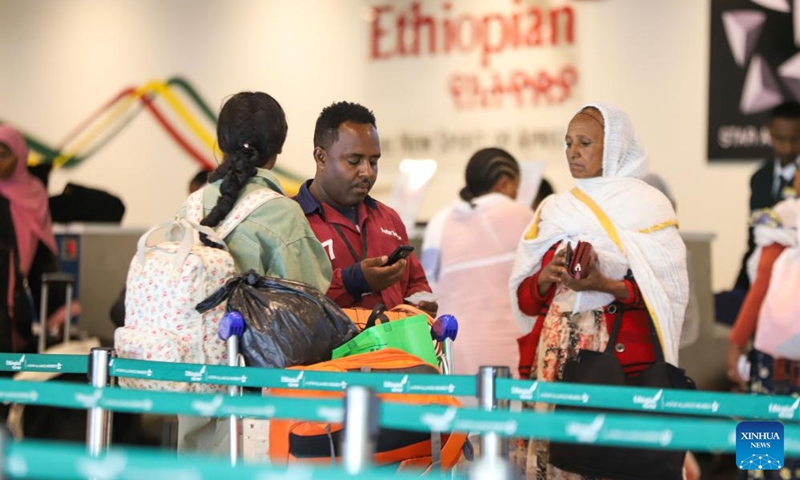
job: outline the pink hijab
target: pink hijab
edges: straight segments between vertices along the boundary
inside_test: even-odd
[[[12,220],[15,228],[17,248],[19,253],[20,262],[19,269],[25,277],[29,272],[40,240],[52,253],[57,251],[55,238],[53,234],[47,193],[41,181],[28,172],[27,168],[28,150],[24,137],[15,129],[6,125],[0,125],[0,143],[5,144],[13,152],[17,159],[16,169],[9,179],[0,179],[0,194],[9,201]]]

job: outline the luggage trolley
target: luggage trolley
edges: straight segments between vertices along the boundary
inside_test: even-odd
[[[437,318],[431,326],[431,334],[433,339],[437,344],[437,358],[443,374],[450,375],[454,373],[453,354],[453,343],[457,337],[458,329],[458,321],[453,315],[445,314]]]
[[[65,296],[65,317],[63,333],[63,342],[66,343],[70,340],[72,317],[71,313],[73,296],[73,287],[75,279],[72,274],[60,272],[46,273],[42,275],[41,299],[40,303],[39,324],[38,353],[45,353],[47,346],[47,339],[48,335],[47,326],[49,294],[49,283],[64,283],[66,291]]]
[[[245,366],[245,362],[243,357],[239,352],[239,340],[246,328],[246,324],[242,315],[237,311],[227,311],[219,323],[218,332],[219,338],[227,343],[228,359],[228,366]],[[231,465],[235,466],[238,462],[243,452],[242,431],[242,421],[237,415],[231,415],[229,419],[229,443]],[[242,392],[242,387],[231,385],[228,390],[230,396],[240,396]]]
[[[249,462],[270,461],[265,454],[269,448],[269,421],[258,419],[240,419],[232,416],[230,420],[231,450],[231,461],[234,465],[239,458]],[[442,315],[433,322],[428,316],[428,323],[426,327],[429,333],[438,366],[442,374],[450,375],[454,374],[453,359],[453,341],[457,338],[458,328],[458,323],[455,317],[451,315]],[[219,336],[222,340],[228,342],[229,364],[233,366],[244,366],[244,359],[238,353],[238,342],[246,327],[244,320],[238,312],[233,311],[227,313],[220,323]],[[442,446],[441,435],[437,433],[431,433],[431,464],[428,469],[437,467],[441,461],[441,450]],[[242,390],[238,387],[230,387],[229,395],[239,395]],[[241,327],[235,327],[231,326],[233,322],[241,322]]]

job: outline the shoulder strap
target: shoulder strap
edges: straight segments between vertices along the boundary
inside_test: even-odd
[[[260,207],[270,201],[284,196],[268,188],[261,188],[247,195],[236,203],[234,207],[216,229],[218,237],[224,239],[245,219]]]
[[[599,205],[584,192],[578,188],[574,188],[570,191],[578,200],[587,205],[597,218],[608,235],[626,257],[627,255],[616,228],[613,223]],[[663,358],[663,341],[660,327],[658,323],[651,307],[644,296],[643,297],[648,315],[650,325],[655,332],[656,341],[658,345],[656,348],[661,350]]]
[[[201,222],[204,216],[204,197],[205,187],[203,187],[191,194],[188,198],[186,204],[186,218],[191,222],[198,224]]]
[[[539,225],[541,214],[543,210],[545,204],[550,201],[553,196],[552,195],[547,197],[542,201],[537,209],[534,214],[534,217],[530,225],[524,235],[523,239],[526,241],[534,240],[537,238],[539,231]]]
[[[598,204],[584,192],[577,188],[573,188],[571,192],[576,198],[587,206],[597,218],[603,228],[622,253],[627,256],[623,245],[614,224]]]

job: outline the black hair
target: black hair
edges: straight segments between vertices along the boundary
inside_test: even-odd
[[[285,141],[288,128],[284,111],[278,102],[268,94],[261,92],[241,92],[228,99],[220,111],[217,127],[217,139],[219,147],[223,154],[223,163],[209,175],[208,181],[213,182],[222,178],[220,189],[221,194],[215,206],[202,221],[201,225],[215,227],[223,220],[232,209],[242,189],[255,174],[257,168],[263,166],[281,150]],[[213,242],[202,236],[205,244],[213,246]]]
[[[547,197],[555,193],[554,189],[551,184],[547,179],[543,178],[542,177],[539,188],[536,194],[531,207],[535,210],[542,201]]]
[[[554,193],[554,190],[551,184],[548,180],[543,178],[541,181],[539,189],[537,193],[538,196],[541,196],[542,199]]]
[[[207,169],[202,169],[194,175],[190,181],[190,185],[203,185],[207,183],[211,170]]]
[[[334,103],[324,108],[320,114],[316,122],[313,140],[315,147],[320,147],[326,149],[338,140],[338,130],[341,125],[346,122],[351,122],[359,124],[369,124],[377,128],[375,116],[372,111],[360,104],[343,101],[342,102]]]
[[[800,103],[793,101],[787,101],[773,108],[770,113],[770,119],[773,120],[777,118],[786,118],[795,119],[800,118]]]
[[[206,169],[204,168],[197,172],[192,178],[189,183],[188,188],[189,193],[193,193],[198,190],[204,187],[208,182],[208,178],[212,170]]]
[[[519,176],[520,172],[517,160],[505,150],[497,148],[485,148],[475,153],[468,162],[465,173],[466,185],[460,192],[460,197],[468,202],[475,198],[490,192],[496,183],[501,177],[506,176],[513,179]]]

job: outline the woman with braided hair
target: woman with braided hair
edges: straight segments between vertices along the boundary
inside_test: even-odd
[[[235,95],[226,102],[219,115],[217,134],[219,147],[223,154],[223,162],[209,175],[209,185],[204,188],[204,217],[201,224],[213,228],[217,227],[240,200],[257,189],[268,188],[280,194],[285,195],[277,177],[271,172],[282,149],[287,133],[287,125],[283,109],[274,98],[264,92],[243,92]],[[328,288],[331,272],[330,262],[296,202],[285,196],[266,203],[241,222],[224,240],[235,262],[237,271],[254,270],[261,275],[270,276],[304,282],[324,292]]]
[[[505,150],[498,148],[485,148],[476,152],[468,161],[465,172],[465,187],[459,192],[460,200],[434,217],[428,225],[424,236],[421,260],[428,279],[438,297],[440,312],[454,314],[461,326],[454,352],[454,369],[457,374],[474,375],[482,365],[504,365],[514,369],[518,364],[517,341],[518,331],[507,291],[507,283],[513,263],[515,250],[526,227],[533,218],[533,211],[526,205],[515,201],[521,177],[518,161]]]
[[[223,154],[222,164],[209,175],[209,184],[203,190],[203,225],[216,229],[239,201],[259,189],[269,189],[281,195],[258,207],[234,229],[224,240],[234,260],[237,273],[254,270],[260,275],[300,281],[326,292],[330,284],[331,264],[321,245],[315,236],[298,204],[286,196],[277,178],[271,171],[283,146],[288,131],[284,111],[274,98],[263,92],[241,92],[228,99],[220,112],[217,129],[218,145]],[[209,417],[181,417],[179,418],[178,447],[179,451],[200,450],[224,454],[229,447],[227,420],[216,421]],[[186,217],[186,205],[178,215]],[[215,245],[209,239],[203,238],[204,244]]]

